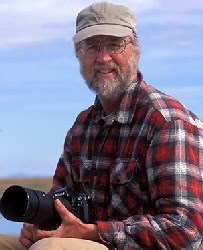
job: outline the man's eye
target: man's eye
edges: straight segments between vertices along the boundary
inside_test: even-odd
[[[86,51],[91,50],[97,50],[97,46],[98,48],[97,44],[86,44],[86,49],[85,47]]]
[[[122,43],[119,41],[109,41],[109,45],[111,48],[115,48],[116,49],[122,47]]]

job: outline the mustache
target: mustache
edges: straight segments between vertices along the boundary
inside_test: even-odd
[[[119,67],[118,66],[115,62],[111,61],[112,62],[104,63],[106,64],[100,63],[97,62],[93,67],[93,72],[102,71],[100,70],[105,71],[110,71],[115,70],[117,72],[119,71]]]

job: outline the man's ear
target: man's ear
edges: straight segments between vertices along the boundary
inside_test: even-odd
[[[78,49],[76,44],[74,44],[75,55],[77,59],[78,57]]]
[[[140,58],[140,50],[138,48],[136,51],[136,55],[138,62]]]

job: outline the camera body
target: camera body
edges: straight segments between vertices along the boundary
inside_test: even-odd
[[[93,223],[95,220],[95,211],[93,203],[91,197],[83,193],[78,193],[71,189],[66,187],[56,190],[52,196],[41,191],[28,188],[20,186],[14,185],[7,188],[4,192],[0,202],[0,211],[5,218],[12,221],[20,222],[24,222],[32,224],[38,225],[40,229],[45,230],[54,230],[61,225],[61,219],[54,206],[54,200],[59,199],[68,210],[80,219],[85,223]]]
[[[59,199],[63,203],[65,207],[77,217],[85,223],[94,223],[95,219],[95,210],[92,198],[89,196],[83,193],[78,193],[66,187],[56,190],[53,196],[53,199]],[[67,200],[71,207],[70,209],[68,204],[68,207],[67,205]]]

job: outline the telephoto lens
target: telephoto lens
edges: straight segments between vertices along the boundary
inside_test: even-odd
[[[32,224],[38,225],[40,229],[45,230],[54,230],[61,225],[61,219],[54,207],[54,197],[45,193],[41,191],[27,188],[20,186],[15,185],[11,186],[5,190],[1,199],[0,208],[2,215],[8,220],[19,222],[24,222]],[[62,197],[60,197],[61,202],[65,205],[67,209],[71,211],[71,206],[70,202],[66,199]]]

